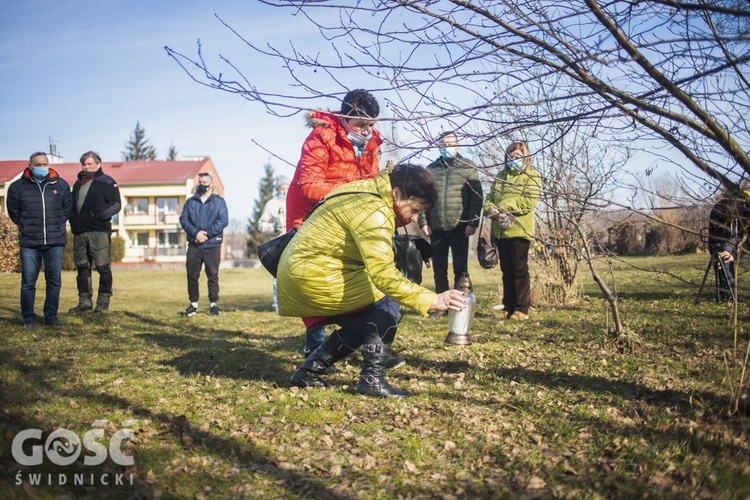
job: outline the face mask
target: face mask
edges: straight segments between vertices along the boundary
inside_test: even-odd
[[[82,177],[84,178],[88,178],[92,177],[95,173],[96,172],[82,171]]]
[[[287,195],[285,194],[279,194],[277,195],[278,199],[285,200]]]
[[[348,139],[352,142],[352,144],[360,147],[364,146],[368,139],[367,137],[359,134],[352,131],[349,131],[347,135]]]
[[[196,189],[197,193],[202,196],[203,195],[208,191],[210,187],[207,185],[199,184]]]
[[[49,173],[49,168],[47,167],[33,167],[33,175],[38,178],[41,179],[46,177]]]
[[[451,147],[440,148],[439,152],[441,157],[447,159],[456,157],[458,153],[458,147],[454,146],[449,146]]]
[[[393,205],[394,211],[396,215],[396,227],[403,227],[407,225],[411,222],[411,218],[405,217],[401,209],[397,204],[394,199]]]
[[[509,158],[506,163],[506,166],[510,169],[522,169],[523,167],[523,159],[521,158]]]
[[[351,130],[347,124],[346,120],[343,120],[343,124],[347,133],[347,137],[354,146],[362,147],[367,143],[368,137],[357,133]]]

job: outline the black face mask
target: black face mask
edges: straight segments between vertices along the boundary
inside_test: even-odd
[[[202,196],[203,195],[208,191],[210,187],[207,185],[199,184],[196,189],[197,193]]]
[[[92,177],[95,173],[96,172],[82,171],[82,178],[88,178]]]

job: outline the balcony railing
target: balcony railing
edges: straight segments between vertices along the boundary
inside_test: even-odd
[[[124,221],[124,225],[179,225],[179,213],[158,213],[156,214],[125,214]]]

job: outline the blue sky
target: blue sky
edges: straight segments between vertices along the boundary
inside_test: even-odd
[[[278,61],[254,57],[252,52],[214,17],[216,13],[253,42],[285,44],[292,34],[297,42],[315,31],[287,10],[270,8],[256,2],[218,1],[207,2],[120,0],[40,0],[0,1],[0,115],[4,127],[0,139],[0,160],[27,159],[30,152],[49,149],[50,137],[66,162],[76,161],[85,150],[97,150],[105,161],[121,161],[125,144],[139,120],[162,160],[173,143],[180,155],[210,155],[226,187],[230,218],[244,219],[251,214],[259,180],[269,154],[252,142],[256,141],[294,165],[308,130],[301,115],[287,118],[270,117],[261,106],[236,96],[195,84],[165,52],[164,45],[194,57],[199,38],[206,58],[219,70],[218,54],[228,57],[268,88],[288,86],[289,77]],[[271,158],[277,173],[292,176],[293,167]],[[310,103],[325,108],[337,107],[337,101]]]

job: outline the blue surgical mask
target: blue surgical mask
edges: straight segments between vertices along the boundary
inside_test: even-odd
[[[49,173],[49,167],[33,167],[33,175],[38,178],[41,179],[46,177]]]
[[[506,166],[510,169],[519,169],[519,170],[523,168],[523,158],[509,158],[506,163]]]
[[[277,194],[277,198],[283,200],[285,200],[287,195],[285,194]]]
[[[450,153],[445,149],[440,148],[439,151],[440,157],[444,159],[450,159],[451,157]]]

